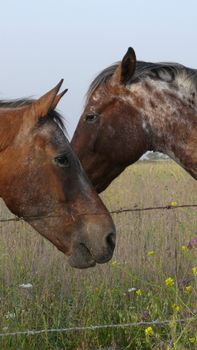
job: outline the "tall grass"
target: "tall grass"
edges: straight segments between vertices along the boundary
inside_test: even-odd
[[[197,349],[197,321],[180,324],[174,322],[180,318],[195,317],[197,310],[196,271],[191,269],[197,266],[197,248],[193,240],[197,234],[197,220],[196,209],[184,209],[116,214],[113,215],[118,234],[117,245],[113,260],[109,263],[92,269],[79,271],[69,268],[65,256],[23,222],[1,224],[0,253],[0,332],[8,332],[32,329],[42,329],[131,322],[170,319],[170,325],[152,326],[151,330],[144,326],[138,327],[64,333],[46,333],[39,335],[0,338],[0,349],[85,349]],[[171,162],[139,162],[126,170],[102,195],[102,199],[110,210],[129,207],[159,206],[169,204],[173,201],[179,204],[197,204],[197,183],[179,167]],[[0,210],[0,216],[4,218],[11,215],[2,203]],[[19,286],[24,283],[31,283],[33,288],[25,289]]]

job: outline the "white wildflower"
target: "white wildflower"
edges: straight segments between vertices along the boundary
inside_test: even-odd
[[[5,316],[6,319],[11,319],[11,320],[15,319],[16,315],[14,312],[8,312]]]
[[[129,288],[128,291],[128,293],[134,292],[138,289],[136,288]]]
[[[25,283],[27,284],[23,284],[19,285],[20,288],[29,289],[27,288],[31,288],[34,286],[30,283]]]

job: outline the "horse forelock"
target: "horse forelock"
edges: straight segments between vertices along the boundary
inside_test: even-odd
[[[189,68],[177,63],[170,63],[166,62],[158,63],[154,63],[141,61],[137,61],[135,73],[127,83],[127,86],[129,86],[133,83],[145,80],[147,77],[153,80],[163,81],[167,83],[174,83],[183,90],[187,91],[190,94],[196,92],[197,88],[197,70]],[[103,88],[113,75],[116,69],[121,62],[117,62],[106,68],[99,73],[91,83],[87,92],[86,97],[86,104],[88,103],[89,99],[92,94],[98,87],[103,85]]]
[[[14,108],[26,106],[32,104],[35,100],[36,99],[27,98],[23,98],[25,99],[7,100],[0,100],[0,109],[3,108]],[[42,123],[44,123],[50,120],[54,121],[63,131],[67,136],[67,131],[64,122],[63,117],[57,110],[53,109],[52,108],[44,118],[42,118]]]
[[[89,99],[92,94],[101,84],[105,85],[108,80],[109,82],[109,80],[112,76],[118,66],[120,62],[117,62],[101,71],[95,78],[91,83],[86,94],[86,103],[87,103]]]

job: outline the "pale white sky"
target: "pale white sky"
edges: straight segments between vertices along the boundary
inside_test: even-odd
[[[1,1],[0,22],[0,41],[1,45],[0,64],[0,99],[16,98],[30,96],[36,97],[53,87],[63,76],[65,80],[64,87],[70,89],[59,106],[61,113],[66,117],[68,130],[71,136],[82,111],[85,93],[91,81],[99,71],[116,61],[121,59],[130,45],[134,48],[138,59],[150,61],[173,61],[197,68],[197,41],[196,37],[197,27],[197,1],[193,0],[161,0],[85,0],[81,1],[73,0],[69,1],[63,0],[8,0]]]

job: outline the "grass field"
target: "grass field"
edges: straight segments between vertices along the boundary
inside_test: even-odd
[[[1,223],[0,252],[0,333],[36,329],[46,329],[157,320],[170,320],[170,324],[157,326],[138,326],[127,328],[94,330],[65,333],[46,333],[35,335],[0,338],[0,349],[28,350],[63,349],[93,350],[100,349],[157,349],[161,350],[180,349],[197,349],[197,321],[187,321],[182,324],[176,323],[176,319],[197,317],[197,208],[181,209],[113,214],[118,236],[116,249],[113,260],[107,264],[88,270],[74,270],[69,267],[64,256],[60,252],[23,222]],[[122,208],[145,207],[167,205],[173,202],[179,204],[197,204],[197,183],[172,161],[164,162],[139,162],[126,170],[101,196],[110,211]],[[11,215],[2,203],[0,210],[0,218],[7,218]],[[24,289],[19,285],[31,283],[33,287]]]

